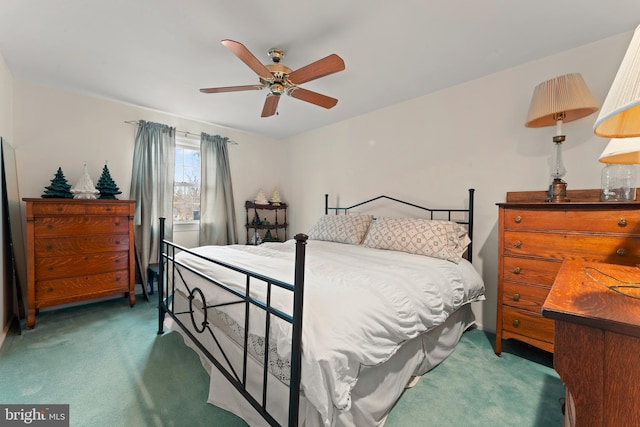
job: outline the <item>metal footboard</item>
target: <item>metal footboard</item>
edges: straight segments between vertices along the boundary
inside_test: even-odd
[[[160,253],[158,291],[159,305],[158,334],[164,333],[164,316],[169,315],[205,356],[234,387],[271,426],[281,426],[267,409],[269,361],[269,343],[271,320],[274,316],[292,325],[292,343],[290,365],[288,426],[293,427],[298,426],[301,370],[301,352],[304,286],[304,267],[307,236],[303,234],[296,235],[295,275],[293,284],[287,283],[217,260],[209,259],[165,239],[165,218],[160,218]],[[245,309],[243,358],[240,370],[235,369],[221,345],[209,319],[209,310],[232,304],[243,304]],[[247,389],[247,370],[250,306],[264,311],[265,331],[264,354],[262,362],[262,385],[261,396],[256,397]],[[215,286],[227,292],[233,297],[233,301],[215,305],[208,304],[201,288],[183,282],[187,290],[188,308],[182,311],[176,311],[174,301],[176,290],[175,284],[177,276],[183,279],[183,274],[187,271],[208,281],[208,285]],[[193,268],[175,260],[175,254],[182,251],[242,274],[245,278],[245,290],[241,291],[229,287],[223,283]],[[293,292],[293,309],[292,316],[271,306],[271,294],[274,287]],[[266,302],[251,296],[251,286],[266,286]],[[214,342],[221,356],[221,360],[213,355],[200,338],[206,335]],[[196,310],[202,313],[203,318],[196,321]],[[195,332],[190,331],[189,324]]]

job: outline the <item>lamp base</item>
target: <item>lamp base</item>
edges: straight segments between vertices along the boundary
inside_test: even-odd
[[[568,202],[571,200],[566,197],[567,193],[566,188],[566,182],[559,178],[555,178],[551,186],[550,185],[549,198],[545,201],[556,203],[564,202]]]

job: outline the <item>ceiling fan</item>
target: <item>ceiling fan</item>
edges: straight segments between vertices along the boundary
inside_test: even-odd
[[[269,89],[263,108],[261,117],[268,117],[276,114],[280,96],[285,93],[290,96],[328,109],[333,107],[337,104],[338,100],[316,92],[299,87],[299,85],[321,77],[341,71],[345,69],[344,61],[337,55],[333,54],[305,66],[294,71],[279,62],[284,56],[284,51],[273,47],[268,52],[273,64],[264,65],[241,43],[231,40],[222,40],[222,44],[226,47],[258,75],[260,84],[252,85],[237,86],[199,89],[204,93],[215,93]]]

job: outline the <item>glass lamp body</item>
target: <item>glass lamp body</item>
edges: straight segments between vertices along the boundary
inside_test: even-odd
[[[603,168],[601,178],[601,201],[606,202],[634,201],[636,197],[636,169],[635,165],[625,164],[608,164]]]

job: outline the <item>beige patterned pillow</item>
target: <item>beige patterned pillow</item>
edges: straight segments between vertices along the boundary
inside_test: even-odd
[[[363,243],[367,247],[400,251],[409,253],[429,256],[459,263],[470,241],[467,231],[462,225],[449,221],[414,218],[403,218],[379,217],[373,221]]]
[[[318,220],[308,233],[309,239],[351,244],[360,244],[362,241],[373,219],[373,215],[325,215]]]

